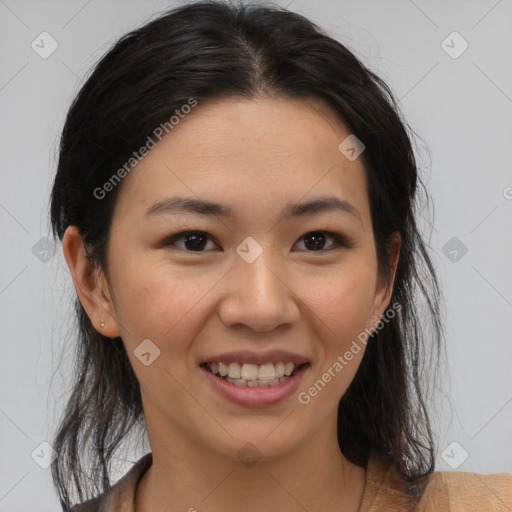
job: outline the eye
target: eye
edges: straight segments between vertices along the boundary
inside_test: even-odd
[[[344,237],[336,233],[325,231],[312,231],[302,236],[299,240],[304,240],[304,244],[306,252],[316,252],[329,251],[339,247],[343,247],[350,248],[350,243]],[[173,246],[179,250],[183,250],[187,252],[205,252],[205,248],[209,241],[213,241],[210,235],[204,232],[198,231],[184,231],[171,236],[164,241],[163,246],[168,247]],[[332,243],[330,247],[325,248],[326,240],[331,239]],[[179,246],[178,241],[183,241],[183,245]]]
[[[304,245],[306,248],[307,252],[314,252],[329,251],[339,247],[350,247],[350,245],[343,236],[339,235],[340,234],[324,231],[313,231],[302,236],[300,240],[304,240]],[[334,241],[331,247],[325,248],[326,239],[330,239]]]
[[[167,247],[170,246],[177,246],[176,242],[183,239],[185,247],[176,247],[179,249],[184,250],[188,252],[204,252],[203,250],[207,244],[208,239],[212,240],[209,235],[203,232],[199,231],[184,231],[176,234],[170,237],[165,241],[163,245]]]

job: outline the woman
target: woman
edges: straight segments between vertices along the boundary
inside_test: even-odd
[[[427,395],[420,378],[428,354],[440,355],[442,338],[437,278],[414,219],[420,181],[408,132],[387,86],[359,62],[350,51],[301,16],[282,9],[204,2],[177,8],[123,37],[100,61],[71,106],[62,135],[59,164],[52,194],[51,214],[54,232],[63,242],[63,251],[76,288],[79,337],[76,382],[53,446],[60,456],[51,468],[63,510],[84,511],[235,510],[395,510],[511,510],[512,476],[434,472],[434,442],[425,405]],[[117,447],[137,425],[148,436],[151,448],[115,486],[110,486],[109,466]],[[418,309],[423,300],[426,307],[420,319]]]

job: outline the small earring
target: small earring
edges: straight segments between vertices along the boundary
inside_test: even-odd
[[[103,328],[105,326],[105,322],[103,319],[100,323],[100,327]]]

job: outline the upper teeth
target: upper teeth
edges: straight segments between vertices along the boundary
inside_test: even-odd
[[[232,379],[259,380],[269,381],[278,378],[291,375],[296,365],[292,362],[285,363],[281,362],[274,364],[270,363],[262,365],[250,364],[244,363],[242,365],[236,362],[227,363],[219,362],[220,363],[213,362],[208,364],[213,374],[218,374],[222,377],[226,376]]]

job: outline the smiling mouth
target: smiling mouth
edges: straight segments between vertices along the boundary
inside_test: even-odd
[[[298,364],[281,362],[274,364],[270,363],[262,365],[250,364],[245,363],[241,364],[236,362],[226,363],[207,362],[199,365],[220,379],[240,387],[259,388],[264,388],[277,386],[291,378],[303,367],[309,365],[309,363]]]

